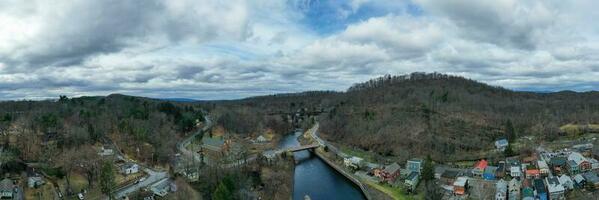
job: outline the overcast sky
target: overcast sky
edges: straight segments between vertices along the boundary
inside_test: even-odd
[[[395,0],[288,0],[170,0],[166,1],[112,0],[92,1],[0,0],[0,99],[33,99],[54,98],[58,96],[106,95],[116,93],[162,98],[227,99],[268,94],[309,90],[344,90],[353,84],[386,74],[402,74],[414,72],[439,72],[460,75],[490,84],[518,90],[550,91],[565,90],[586,91],[599,89],[599,9],[599,1],[527,0],[454,0],[450,1],[418,0],[409,1]]]

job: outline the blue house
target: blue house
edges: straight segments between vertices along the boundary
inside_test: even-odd
[[[489,167],[485,168],[483,175],[483,178],[487,180],[495,180],[496,176],[496,173],[498,168],[494,166],[487,166]]]
[[[543,179],[534,179],[533,183],[534,187],[535,190],[537,194],[537,198],[541,200],[548,200],[548,195],[547,190],[544,183]]]
[[[506,139],[502,139],[495,141],[495,145],[497,150],[501,151],[505,151],[505,150],[509,144],[508,140]]]
[[[423,164],[424,160],[417,158],[413,159],[407,160],[406,167],[409,173],[410,172],[415,172],[419,174],[420,174],[423,167]]]

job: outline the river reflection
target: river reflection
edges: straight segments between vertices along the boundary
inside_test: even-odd
[[[294,177],[294,181],[293,200],[304,200],[305,195],[310,196],[312,200],[332,200],[336,199],[343,200],[362,200],[364,198],[359,188],[350,181],[330,167],[323,161],[309,152],[308,150],[297,152],[294,155],[296,162]],[[281,148],[291,147],[300,145],[296,137],[301,136],[301,132],[297,132],[293,134],[290,134],[282,139],[280,145]]]

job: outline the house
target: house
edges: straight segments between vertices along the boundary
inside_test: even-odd
[[[591,168],[594,172],[595,171],[599,170],[599,161],[597,159],[593,158],[591,158],[592,159],[589,159],[590,164],[591,162]]]
[[[439,165],[434,167],[434,178],[436,179],[440,179],[442,174],[447,170],[447,168],[443,166]]]
[[[487,180],[495,180],[496,170],[497,172],[497,167],[493,166],[490,166],[486,167],[483,174],[483,178]]]
[[[262,135],[261,135],[257,137],[256,142],[260,143],[264,143],[268,142],[268,139]]]
[[[44,182],[42,176],[36,175],[38,176],[32,176],[28,177],[28,187],[31,188],[35,188],[44,184]]]
[[[543,160],[538,160],[537,163],[538,169],[539,167],[539,171],[541,175],[542,176],[547,176],[550,172],[550,170],[548,164]]]
[[[498,167],[496,171],[496,178],[503,178],[505,175],[506,163],[504,161],[500,161],[498,165]]]
[[[482,176],[488,164],[488,163],[485,159],[476,162],[472,171],[472,174],[478,176]]]
[[[524,187],[522,190],[522,200],[535,200],[535,197],[533,188],[529,187]]]
[[[592,168],[591,163],[581,154],[577,152],[572,152],[568,157],[568,165],[570,169],[570,173],[574,174],[588,171]]]
[[[551,158],[550,163],[551,167],[556,174],[561,174],[565,171],[562,171],[567,168],[567,159],[566,157],[558,156],[559,157],[555,157]]]
[[[575,186],[579,188],[583,188],[586,182],[585,178],[580,174],[578,174],[574,176],[574,180]]]
[[[114,155],[114,153],[113,149],[104,147],[105,146],[102,146],[98,153],[98,155],[103,156],[110,156]]]
[[[171,189],[171,182],[168,177],[155,183],[150,186],[150,191],[151,191],[156,195],[162,197],[166,196]]]
[[[555,177],[547,177],[546,176],[545,181],[547,188],[547,190],[549,194],[549,199],[554,200],[565,200],[565,192],[566,190],[563,185],[559,182],[559,178],[554,176]]]
[[[496,187],[495,200],[506,200],[507,198],[507,186],[508,188],[507,182],[502,179],[501,179],[496,183]]]
[[[27,184],[29,188],[35,188],[44,184],[44,182],[43,178],[40,174],[36,172],[34,168],[28,167],[26,168],[27,180]]]
[[[522,172],[520,166],[513,166],[511,167],[510,168],[510,176],[514,178],[516,177],[520,177],[522,176]]]
[[[407,161],[406,166],[406,170],[407,168],[408,172],[415,172],[419,174],[420,174],[423,167],[424,160],[417,158],[413,159],[411,159]]]
[[[503,152],[507,148],[509,144],[507,139],[501,139],[496,141],[495,142],[495,146],[498,151],[502,151]]]
[[[400,169],[401,169],[400,165],[396,163],[392,163],[384,168],[381,172],[380,170],[380,176],[383,181],[387,181],[387,182],[391,183],[395,182],[396,178],[400,175]]]
[[[548,197],[547,190],[544,183],[543,179],[534,179],[533,182],[533,186],[536,192],[536,198],[540,199],[541,200],[548,200]]]
[[[583,178],[584,177],[587,189],[588,188],[595,189],[599,189],[599,177],[595,174],[597,173],[591,172],[587,172],[582,174]]]
[[[457,195],[462,195],[466,194],[466,190],[468,186],[468,178],[466,177],[457,177],[454,183],[453,182],[454,190],[454,194]]]
[[[561,175],[559,178],[559,183],[563,185],[565,189],[570,190],[574,189],[574,183],[573,181],[569,176],[565,175]]]
[[[579,152],[591,152],[593,148],[593,144],[591,143],[583,143],[585,144],[581,144],[573,145],[572,148],[573,149]]]
[[[356,169],[354,170],[360,169],[363,163],[363,159],[358,157],[352,156],[353,157],[345,158],[344,159],[344,165],[349,168]]]
[[[122,165],[120,169],[121,169],[121,173],[126,174],[124,175],[134,174],[139,172],[139,165],[138,165],[134,163],[126,163]]]
[[[526,178],[539,178],[540,176],[540,170],[536,169],[527,169],[526,172]]]
[[[454,184],[457,179],[459,175],[459,171],[455,170],[447,170],[441,174],[440,181],[442,183],[446,185],[450,185]]]
[[[0,182],[0,198],[2,199],[9,198],[7,199],[11,199],[13,198],[14,186],[15,188],[13,181],[7,178],[6,178],[1,181]]]
[[[412,191],[414,191],[416,188],[419,182],[419,174],[416,172],[411,172],[405,180],[405,183],[408,188]]]
[[[508,199],[512,200],[513,199],[520,199],[521,185],[519,178],[513,178],[509,181],[508,186]]]

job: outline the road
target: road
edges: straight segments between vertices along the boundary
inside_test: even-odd
[[[134,183],[119,189],[114,193],[115,197],[119,199],[133,192],[137,191],[161,180],[169,177],[169,174],[165,171],[158,170],[134,161],[126,159],[116,144],[110,140],[110,141],[122,159],[127,162],[133,162],[141,166],[148,175],[145,180],[138,183]],[[182,153],[190,155],[194,155],[194,158],[200,160],[200,157],[189,150],[185,149],[185,146],[191,142],[194,137],[203,132],[209,129],[212,125],[212,121],[205,115],[206,126],[189,137],[182,141],[177,144],[177,147]]]
[[[210,116],[204,116],[205,122],[206,122],[205,126],[177,144],[177,147],[182,154],[187,157],[191,157],[197,162],[202,162],[202,158],[200,154],[191,151],[186,148],[185,147],[190,144],[193,139],[197,136],[209,130],[213,125],[212,120],[208,117]]]
[[[115,196],[118,200],[125,196],[131,193],[139,190],[161,180],[169,177],[168,173],[164,171],[155,171],[148,168],[144,168],[144,170],[148,175],[146,179],[136,184],[133,184],[120,189],[116,192],[115,191]]]

